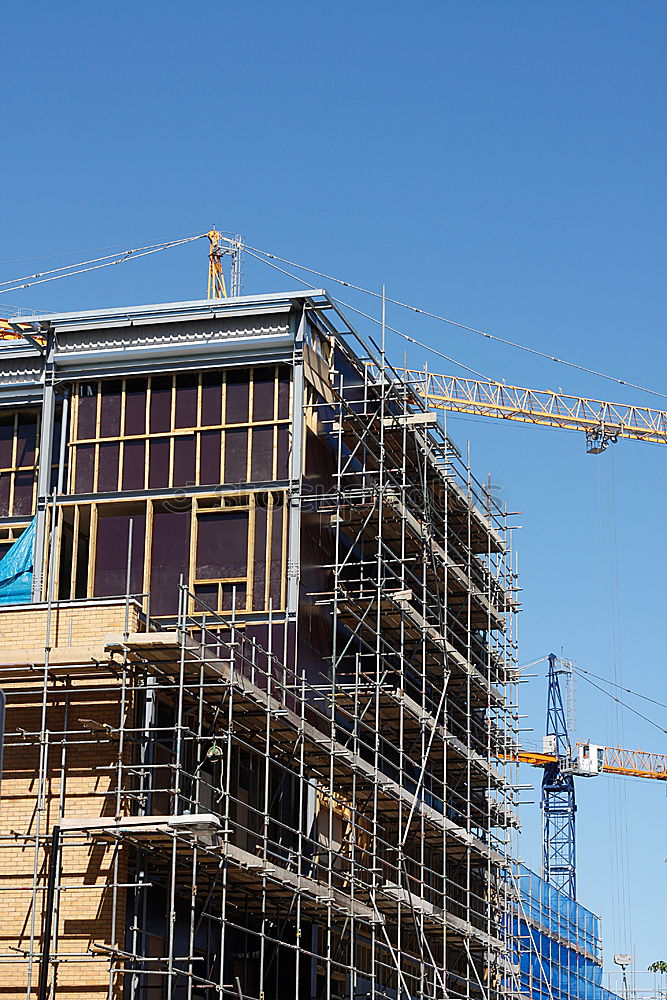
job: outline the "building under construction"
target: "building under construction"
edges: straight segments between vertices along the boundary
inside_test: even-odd
[[[311,291],[56,315],[33,319],[22,340],[0,346],[0,542],[8,554],[0,587],[0,683],[6,698],[4,756],[0,802],[0,955],[3,997],[361,1000],[453,997],[495,1000],[519,989],[512,947],[514,792],[503,755],[517,744],[515,590],[510,534],[504,514],[412,386],[362,340],[324,292]]]

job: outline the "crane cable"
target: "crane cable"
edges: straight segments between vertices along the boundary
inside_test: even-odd
[[[50,270],[5,281],[0,283],[0,295],[17,290],[75,275],[123,263],[130,259],[135,259],[161,251],[175,246],[179,246],[206,237],[206,232],[189,237],[127,250]],[[12,287],[2,287],[8,285]]]
[[[573,664],[573,668],[577,673],[589,675],[609,685],[643,700],[650,702],[662,708],[667,709],[667,703],[663,703],[657,700],[616,683],[592,672]]]
[[[612,382],[665,398],[667,394],[555,356],[471,326],[403,301],[386,296],[384,301],[415,313],[455,327],[459,329],[548,360]],[[279,261],[290,266],[371,296],[377,299],[382,299],[382,294],[349,281],[325,273],[244,243],[242,249],[273,267],[270,261]],[[385,327],[392,332],[397,333],[419,346],[440,356],[440,352],[389,327]],[[304,280],[286,272],[282,272],[297,280]],[[232,243],[230,239],[223,237],[226,241]],[[309,283],[309,287],[317,287]],[[342,303],[350,308],[349,304]]]
[[[399,330],[385,323],[384,329],[395,334],[416,345],[423,348],[480,378],[501,385],[488,376],[427,345],[422,343]],[[243,252],[247,252],[253,257],[296,281],[304,280],[259,255],[243,244]],[[354,312],[379,326],[383,326],[382,321],[345,301],[331,295],[332,300],[345,308]],[[310,282],[304,282],[309,287],[314,289],[317,287]]]
[[[618,697],[605,689],[586,676],[586,671],[581,672],[575,667],[575,671],[589,684],[604,694],[618,705],[626,709],[659,730],[662,734],[667,734],[667,728],[664,727],[628,704]],[[619,688],[620,685],[613,685]]]

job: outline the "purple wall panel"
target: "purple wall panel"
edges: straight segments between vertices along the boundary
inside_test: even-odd
[[[3,472],[0,475],[0,517],[9,516],[9,499],[10,491],[11,473]]]
[[[198,375],[184,374],[177,376],[176,383],[175,428],[188,428],[195,427],[197,423],[197,407]]]
[[[290,390],[290,370],[284,367],[280,367],[278,375],[278,419],[289,419]]]
[[[173,486],[191,486],[195,485],[196,440],[194,435],[174,437],[174,453]]]
[[[13,436],[14,434],[14,416],[9,416],[0,418],[0,468],[8,468],[12,467]]]
[[[37,438],[37,418],[36,414],[21,414],[19,418],[17,438],[17,450],[16,463],[18,467],[29,467],[35,464]]]
[[[100,443],[99,449],[98,482],[97,490],[100,492],[110,492],[118,490],[119,465],[120,455],[120,444],[117,442]]]
[[[78,412],[77,439],[88,439],[96,437],[96,423],[97,399],[96,386],[81,385],[81,390],[78,401]],[[88,393],[89,388],[93,394]]]
[[[145,434],[146,429],[146,411],[147,379],[130,379],[126,384],[125,421],[124,434],[129,435]]]
[[[171,393],[172,380],[170,376],[152,377],[151,384],[150,417],[150,431],[154,433],[165,432],[171,429]]]
[[[145,468],[145,441],[141,440],[133,440],[125,443],[124,448],[123,472],[122,490],[140,490],[144,488]]]
[[[16,472],[15,477],[14,487],[13,516],[32,514],[33,510],[33,487],[36,476],[33,472]]]
[[[220,485],[221,431],[205,431],[201,433],[200,448],[200,484],[205,485]]]
[[[150,442],[149,465],[149,488],[153,489],[169,486],[169,480],[170,442],[168,438],[161,439],[152,439]]]
[[[259,421],[274,420],[274,367],[254,369],[253,410],[253,421]]]
[[[232,371],[227,374],[226,399],[226,423],[243,423],[248,421],[249,411],[249,373],[245,371]]]
[[[213,611],[218,611],[218,584],[205,584],[195,585],[194,590],[195,596],[208,608]],[[195,614],[202,609],[195,605]]]
[[[202,426],[216,426],[222,424],[222,373],[209,372],[202,375],[202,405],[201,420]]]
[[[154,505],[151,578],[151,615],[165,615],[176,614],[178,609],[178,586],[181,573],[186,583],[189,575],[190,510],[172,510],[167,503]]]
[[[270,597],[273,609],[280,607],[281,599],[282,573],[283,512],[283,505],[273,507],[272,535],[270,559]]]
[[[229,430],[225,432],[225,473],[224,482],[230,484],[243,482],[247,481],[247,455],[248,433],[247,429]]]
[[[244,611],[246,607],[247,591],[246,585],[242,583],[224,584],[222,587],[222,611],[231,611],[234,609],[237,611]]]
[[[75,493],[89,493],[93,491],[94,462],[95,458],[95,445],[78,445],[76,448],[76,462],[75,485],[74,489]]]
[[[253,582],[253,610],[264,610],[265,604],[266,558],[268,512],[264,504],[258,504],[255,509],[255,536]]]
[[[277,431],[277,471],[276,478],[280,480],[289,478],[289,446],[290,440],[289,429],[287,425],[279,425]]]
[[[251,446],[251,481],[268,481],[272,479],[273,450],[273,427],[253,428]]]
[[[94,581],[94,596],[124,596],[127,585],[127,565],[130,519],[132,519],[132,552],[130,582],[130,592],[136,594],[141,593],[143,589],[143,575],[146,519],[143,507],[135,513],[108,513],[101,511],[98,518]]]
[[[245,576],[247,572],[249,511],[232,509],[223,513],[201,514],[198,518],[198,531],[196,557],[196,575],[198,579],[219,579],[227,577]]]
[[[121,399],[122,382],[118,380],[111,381],[102,383],[102,388],[100,418],[100,437],[114,437],[120,435]]]

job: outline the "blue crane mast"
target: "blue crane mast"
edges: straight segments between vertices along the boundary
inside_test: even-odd
[[[572,749],[559,677],[564,672],[555,654],[549,654],[549,663],[546,732],[544,751],[556,756],[556,762],[545,764],[542,781],[541,807],[543,814],[543,872],[545,881],[562,891],[572,900],[576,900],[575,794],[572,770]]]

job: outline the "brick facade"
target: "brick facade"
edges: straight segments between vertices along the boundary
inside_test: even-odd
[[[92,603],[60,607],[52,613],[49,675],[44,699],[44,649],[48,610],[42,606],[10,607],[0,613],[0,672],[6,697],[5,747],[0,800],[0,952],[17,952],[17,963],[3,962],[0,984],[0,998],[24,998],[30,981],[30,997],[37,994],[51,836],[57,820],[116,815],[114,767],[119,751],[117,731],[120,719],[120,682],[105,665],[104,636],[125,629],[124,602]],[[56,899],[58,953],[69,957],[52,968],[58,998],[107,997],[109,986],[109,968],[104,949],[123,946],[124,890],[117,891],[114,933],[114,895],[112,889],[117,848],[114,842],[68,833],[63,843],[60,884]],[[122,851],[118,856],[118,882],[125,881]],[[137,629],[137,608],[131,607],[130,629]],[[111,995],[118,996],[123,984],[116,981]],[[63,749],[63,732],[68,733],[67,748]],[[35,868],[38,876],[34,893],[32,887]]]

